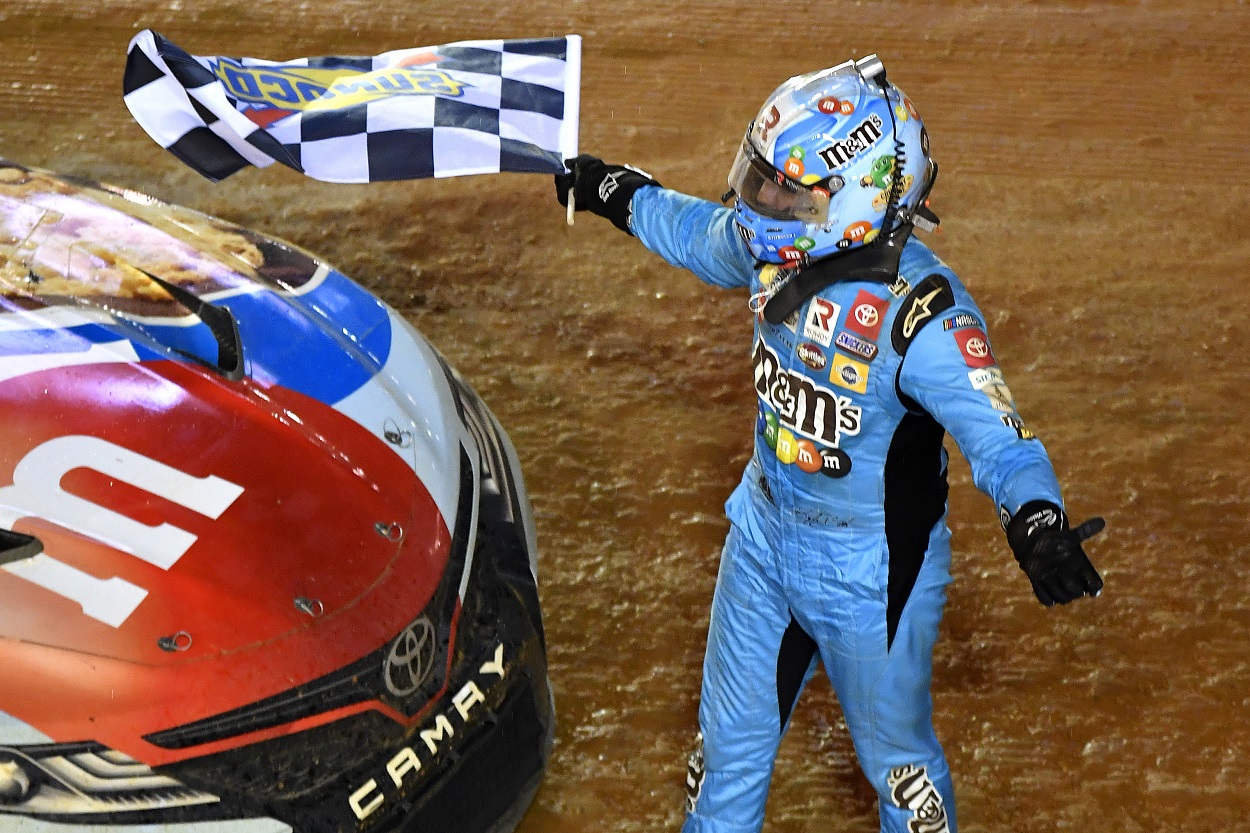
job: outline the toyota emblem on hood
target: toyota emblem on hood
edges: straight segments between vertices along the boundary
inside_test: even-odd
[[[421,687],[428,679],[433,669],[435,652],[435,634],[433,624],[427,616],[423,615],[407,627],[393,642],[383,670],[384,682],[389,692],[398,697],[406,697]]]

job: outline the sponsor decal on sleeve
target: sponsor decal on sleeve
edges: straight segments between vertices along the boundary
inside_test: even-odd
[[[973,387],[985,394],[994,408],[1007,413],[1014,413],[1016,409],[1014,398],[1004,380],[1001,369],[996,366],[974,369],[968,373],[968,377]]]
[[[703,747],[703,737],[701,731],[696,735],[695,746],[688,759],[688,766],[686,780],[686,808],[689,813],[695,813],[706,774]]]
[[[943,321],[943,328],[947,331],[969,327],[975,327],[984,328],[983,323],[974,315],[967,313],[959,313]]]
[[[1031,440],[1036,439],[1036,434],[1025,425],[1021,417],[1016,414],[1002,414],[1000,419],[1004,425],[1014,430],[1020,439],[1025,440]]]
[[[905,354],[912,341],[920,330],[937,316],[954,305],[954,295],[948,280],[940,274],[935,273],[927,277],[908,295],[895,319],[892,334],[892,344],[897,352],[901,355]]]
[[[968,328],[963,330],[957,330],[953,332],[956,341],[967,365],[974,368],[983,368],[995,365],[996,361],[993,355],[986,335],[981,328]]]

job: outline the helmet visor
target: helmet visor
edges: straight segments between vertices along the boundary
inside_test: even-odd
[[[787,177],[761,157],[748,139],[744,141],[736,156],[728,177],[728,185],[746,205],[762,216],[781,221],[799,221],[809,224],[822,224],[828,219],[830,196],[842,184],[837,178],[810,186],[803,185]]]

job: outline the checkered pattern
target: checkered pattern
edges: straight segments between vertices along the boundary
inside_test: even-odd
[[[143,30],[131,40],[124,78],[124,99],[134,118],[160,145],[210,180],[217,181],[247,166],[263,167],[277,161],[321,181],[355,183],[502,172],[563,172],[563,160],[576,156],[580,73],[580,36],[547,39],[472,41],[388,52],[374,57],[317,57],[283,62],[192,56],[153,31]]]

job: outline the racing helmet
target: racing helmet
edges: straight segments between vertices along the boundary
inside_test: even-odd
[[[796,265],[861,247],[913,220],[933,182],[937,166],[930,161],[927,131],[909,98],[886,79],[884,67],[875,54],[790,79],[771,94],[747,129],[728,176],[738,229],[754,257],[765,262]]]

